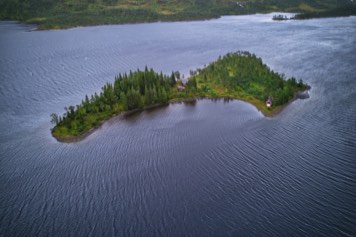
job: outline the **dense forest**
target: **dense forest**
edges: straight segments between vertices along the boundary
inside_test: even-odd
[[[97,126],[100,122],[110,117],[123,111],[138,109],[155,104],[167,103],[173,97],[172,89],[177,83],[176,79],[179,75],[178,71],[170,76],[163,75],[162,73],[158,74],[151,69],[150,70],[146,67],[144,71],[137,70],[128,74],[119,74],[115,79],[114,84],[108,83],[103,86],[100,95],[96,93],[89,98],[87,95],[80,105],[66,107],[65,112],[62,117],[55,114],[51,114],[52,121],[56,126],[53,130],[53,134],[60,135],[65,134],[76,135],[88,130],[93,127]]]
[[[166,21],[179,20],[189,20],[213,18],[223,15],[240,14],[280,11],[292,12],[313,13],[338,7],[355,5],[354,1],[346,0],[241,0],[237,1],[229,0],[0,0],[0,20],[10,19],[13,20],[19,20],[28,23],[38,24],[40,29],[66,28],[77,26],[105,24],[114,24],[138,22]]]
[[[84,133],[95,127],[99,126],[101,122],[121,112],[146,108],[155,105],[188,99],[203,98],[220,98],[241,99],[256,105],[260,110],[268,113],[291,100],[297,92],[309,88],[301,80],[297,82],[295,78],[286,79],[283,74],[276,73],[263,63],[261,59],[247,52],[237,52],[228,54],[211,63],[202,69],[191,71],[189,79],[184,84],[179,72],[172,72],[169,76],[155,71],[146,67],[143,71],[139,70],[123,74],[119,74],[114,81],[103,86],[100,93],[85,97],[79,105],[66,107],[65,112],[62,116],[52,113],[52,122],[55,126],[52,130],[52,134],[58,139],[62,140],[69,136],[76,136]],[[266,108],[265,103],[267,98],[273,98],[273,108]]]
[[[283,105],[293,98],[297,91],[305,90],[307,87],[302,80],[297,81],[294,77],[286,79],[284,74],[280,74],[270,69],[267,65],[263,64],[262,60],[255,55],[247,52],[239,52],[235,53],[230,53],[210,64],[203,69],[198,69],[189,80],[196,80],[198,87],[198,94],[203,97],[208,96],[227,97],[244,99],[248,101],[251,99],[255,100],[256,99],[264,103],[267,98],[272,97],[274,106]]]

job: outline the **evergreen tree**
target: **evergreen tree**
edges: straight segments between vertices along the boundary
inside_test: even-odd
[[[59,125],[58,124],[60,120],[59,117],[56,113],[52,113],[51,116],[51,123],[55,125]]]
[[[177,83],[176,82],[175,76],[173,71],[170,77],[170,85],[173,86]]]

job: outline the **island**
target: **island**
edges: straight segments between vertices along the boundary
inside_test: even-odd
[[[284,75],[273,71],[255,55],[248,52],[239,51],[234,53],[229,53],[204,67],[190,72],[190,77],[185,81],[178,71],[165,75],[148,68],[118,75],[113,82],[103,86],[101,92],[90,96],[85,96],[80,105],[65,107],[65,113],[61,116],[52,112],[51,121],[55,126],[51,129],[52,135],[60,142],[71,142],[81,140],[97,128],[106,120],[112,117],[126,112],[140,110],[173,102],[194,100],[202,98],[222,99],[239,99],[250,103],[257,107],[265,116],[272,116],[281,110],[284,106],[297,97],[297,93],[311,88],[301,80],[297,81],[294,77],[287,79]]]
[[[285,15],[280,14],[278,15],[274,15],[272,18],[272,20],[279,21],[290,20],[290,18],[289,18]]]

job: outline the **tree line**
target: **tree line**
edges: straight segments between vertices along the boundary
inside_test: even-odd
[[[189,96],[189,92],[196,90],[196,84],[189,82],[186,86],[184,91],[178,92],[176,88],[176,84],[182,84],[179,72],[172,72],[170,76],[155,72],[152,68],[150,70],[146,67],[144,71],[138,70],[134,72],[131,71],[127,74],[120,74],[115,77],[114,83],[106,83],[101,89],[100,94],[96,93],[89,98],[86,94],[80,105],[65,107],[65,113],[61,116],[55,113],[51,114],[51,122],[55,125],[54,132],[58,129],[65,133],[74,134],[78,134],[92,127],[96,126],[99,122],[123,111],[138,109],[157,104],[167,103],[170,99]],[[60,133],[61,131],[56,131]]]
[[[355,2],[348,0],[307,0],[309,1],[302,0],[238,0],[240,1],[224,0],[154,0],[150,1],[142,0],[0,0],[0,20],[18,20],[33,24],[38,24],[40,29],[66,28],[77,26],[107,24],[114,24],[138,22],[166,21],[179,20],[190,20],[214,18],[224,15],[231,15],[248,14],[260,12],[286,11],[297,12],[301,12],[312,11],[310,15],[301,15],[302,18],[316,16],[319,11],[330,9],[337,7],[355,7]],[[346,13],[343,9],[342,14]]]

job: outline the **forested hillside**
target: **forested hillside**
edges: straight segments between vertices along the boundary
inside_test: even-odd
[[[65,28],[82,25],[113,24],[135,22],[140,22],[182,20],[188,20],[212,18],[232,14],[244,14],[262,12],[280,11],[301,12],[316,12],[330,9],[341,6],[356,5],[350,0],[238,0],[240,1],[232,0],[0,0],[0,19],[10,19],[39,24],[40,28],[44,29],[53,28]]]

